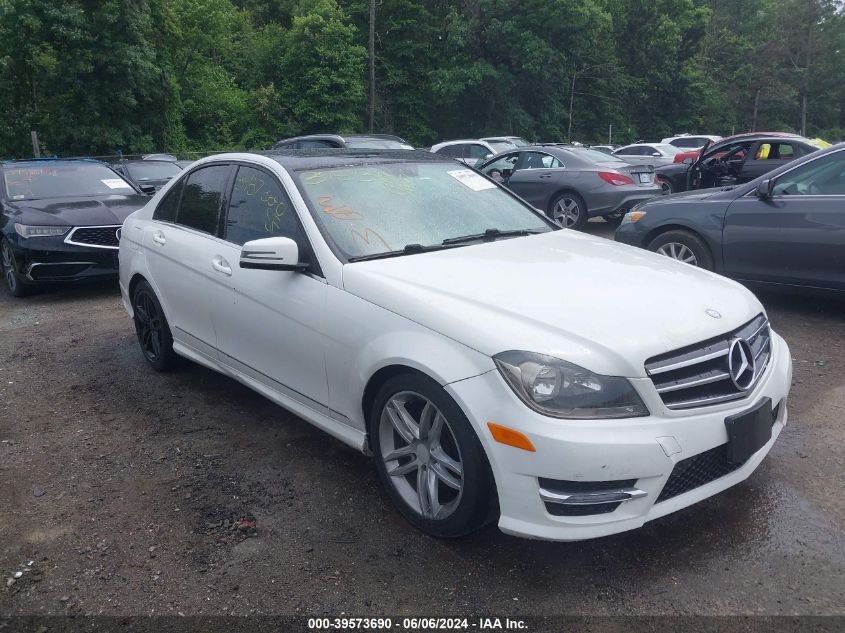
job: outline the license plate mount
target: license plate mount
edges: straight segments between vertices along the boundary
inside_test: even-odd
[[[726,418],[725,423],[728,436],[727,449],[727,459],[729,464],[735,466],[741,465],[771,439],[772,434],[773,412],[771,399],[767,397],[762,400],[754,409]]]

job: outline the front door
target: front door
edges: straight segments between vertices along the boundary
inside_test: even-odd
[[[311,253],[310,246],[290,200],[277,178],[268,171],[255,166],[238,165],[228,206],[221,239],[216,242],[214,256],[217,265],[214,316],[220,360],[223,364],[306,406],[328,415],[328,396],[323,329],[327,284],[321,276]],[[278,236],[289,237],[299,244],[300,261],[308,261],[314,265],[310,273],[245,269],[239,267],[241,248],[246,241]]]
[[[522,151],[513,174],[508,181],[508,187],[536,208],[542,210],[547,210],[550,197],[555,190],[556,184],[562,175],[563,165],[559,159],[543,152],[531,151]]]
[[[725,274],[745,280],[845,289],[845,159],[845,149],[823,156],[784,173],[774,179],[773,194],[770,199],[761,199],[753,192],[734,201],[728,209],[723,232],[723,246]]]

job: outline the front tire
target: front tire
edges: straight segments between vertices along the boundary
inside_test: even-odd
[[[175,364],[177,358],[173,348],[172,334],[160,303],[151,286],[145,281],[140,281],[134,291],[132,302],[135,328],[142,353],[149,364],[157,371],[164,372],[172,368]]]
[[[7,240],[4,239],[0,241],[0,266],[7,289],[12,296],[17,298],[24,297],[30,294],[31,288],[22,281],[12,249]]]
[[[713,258],[707,245],[699,236],[689,231],[681,230],[671,230],[659,235],[650,242],[648,249],[657,253],[707,270],[713,270]]]
[[[668,178],[658,177],[657,180],[661,187],[662,193],[664,195],[669,195],[674,193],[673,187],[671,182]]]
[[[550,214],[552,218],[565,228],[577,230],[583,227],[588,220],[588,214],[587,207],[583,199],[577,193],[571,192],[564,192],[556,197],[552,202],[550,206],[551,209]]]
[[[483,448],[470,423],[458,405],[435,381],[421,374],[409,373],[390,378],[379,390],[368,418],[370,442],[379,476],[392,500],[404,517],[416,527],[434,537],[453,538],[466,535],[482,527],[490,517],[495,498],[493,479]]]

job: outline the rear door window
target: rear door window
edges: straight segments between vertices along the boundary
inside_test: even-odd
[[[184,184],[184,179],[176,183],[168,192],[156,208],[153,215],[153,219],[166,222],[176,222],[178,208]]]
[[[215,165],[200,168],[190,173],[186,178],[176,220],[178,224],[213,235],[217,235],[221,204],[231,170],[230,165]]]
[[[473,159],[481,159],[487,157],[491,152],[485,146],[478,144],[465,144],[464,158]]]
[[[436,151],[437,154],[446,155],[444,156],[455,158],[459,158],[463,156],[464,146],[460,144],[456,144],[443,147]]]

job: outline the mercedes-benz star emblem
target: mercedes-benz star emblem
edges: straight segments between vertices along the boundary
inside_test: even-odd
[[[118,242],[120,242],[121,237],[122,227],[116,230],[115,234]]]
[[[705,310],[706,314],[711,317],[717,319],[721,318],[721,313],[714,309],[710,308],[709,308]]]
[[[736,387],[742,391],[746,391],[753,383],[756,371],[754,354],[749,343],[745,339],[736,338],[731,341],[728,354],[728,367],[731,379]]]

